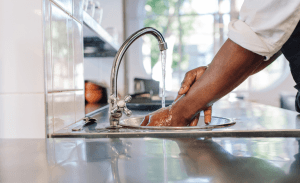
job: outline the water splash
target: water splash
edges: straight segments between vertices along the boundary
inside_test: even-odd
[[[162,108],[166,107],[165,106],[165,83],[166,67],[166,50],[162,51],[161,52],[161,56],[162,72],[162,86],[163,84],[162,91]]]

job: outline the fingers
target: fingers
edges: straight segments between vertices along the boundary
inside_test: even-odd
[[[149,115],[145,116],[145,117],[141,124],[139,125],[142,126],[146,126],[148,124],[149,120]]]
[[[195,81],[199,79],[203,74],[207,68],[207,67],[203,66],[205,67],[199,67],[190,71],[186,73],[183,81],[182,82],[180,90],[178,91],[178,95],[175,101],[179,98],[184,94],[186,94]]]
[[[197,126],[200,114],[200,113],[196,115],[196,116],[190,124],[189,126]]]
[[[187,93],[191,86],[195,81],[196,77],[196,73],[195,70],[192,70],[188,72],[185,75],[185,77],[183,81],[182,82],[180,90],[178,91],[178,95],[175,100],[175,101],[179,99],[182,95]]]
[[[192,84],[193,84],[196,78],[197,71],[196,73],[195,70],[192,70],[186,73],[183,81],[182,82],[181,87],[178,93],[178,95],[182,95],[186,93],[187,93],[187,92]]]
[[[211,122],[212,108],[211,106],[209,107],[205,110],[204,111],[204,120],[205,124],[209,124]]]

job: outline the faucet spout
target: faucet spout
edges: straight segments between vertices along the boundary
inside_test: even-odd
[[[164,38],[160,32],[155,29],[150,27],[146,27],[146,28],[141,29],[132,34],[122,45],[115,56],[111,72],[110,85],[110,95],[109,99],[110,105],[110,125],[112,128],[116,128],[119,124],[119,120],[122,115],[122,110],[124,111],[127,116],[131,115],[131,111],[129,111],[126,107],[126,102],[130,101],[131,97],[126,97],[126,101],[118,99],[117,88],[117,81],[118,71],[123,57],[130,45],[140,37],[144,35],[149,34],[153,35],[158,41],[158,45],[161,52],[167,49],[167,44],[164,39]]]

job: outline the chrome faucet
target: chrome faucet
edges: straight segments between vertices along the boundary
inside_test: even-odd
[[[126,103],[130,101],[131,100],[131,96],[129,95],[124,98],[124,100],[120,100],[118,97],[117,90],[117,79],[119,67],[122,59],[127,50],[133,42],[139,38],[140,37],[147,34],[152,34],[158,40],[159,44],[158,44],[160,51],[163,51],[167,49],[167,44],[164,39],[164,38],[160,32],[155,29],[150,27],[146,27],[146,28],[141,29],[131,35],[122,45],[115,56],[111,72],[110,85],[110,95],[109,100],[110,106],[109,110],[110,112],[109,116],[110,122],[110,128],[119,128],[119,120],[122,116],[122,111],[128,116],[129,116],[133,113],[126,107]]]

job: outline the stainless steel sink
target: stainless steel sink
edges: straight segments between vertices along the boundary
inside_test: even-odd
[[[161,100],[153,101],[147,101],[139,100],[141,101],[136,101],[128,103],[126,105],[129,110],[144,111],[154,111],[160,109],[162,107],[162,103]],[[173,103],[173,100],[166,100],[165,102],[165,106],[167,107]]]
[[[236,122],[232,119],[219,117],[215,117],[213,116],[210,124],[209,125],[205,125],[204,120],[204,116],[200,116],[197,126],[192,126],[176,127],[156,126],[140,126],[140,125],[144,118],[144,116],[139,116],[141,117],[136,117],[125,119],[121,121],[120,122],[120,126],[125,127],[123,128],[128,128],[154,130],[195,130],[202,129],[200,130],[207,129],[222,128],[231,126],[236,124]]]

